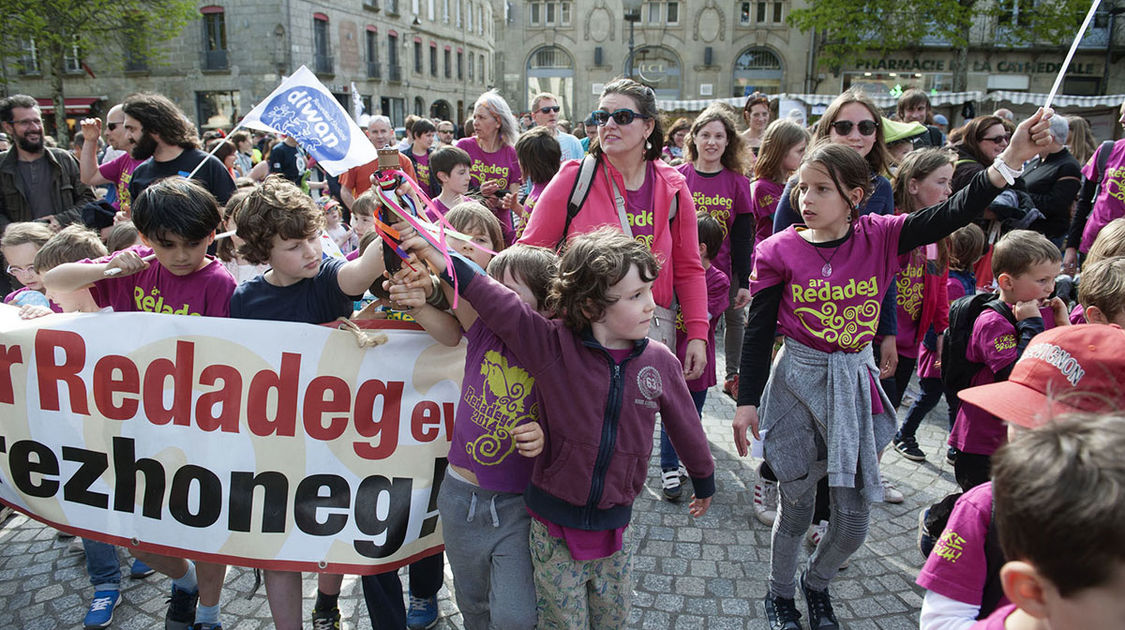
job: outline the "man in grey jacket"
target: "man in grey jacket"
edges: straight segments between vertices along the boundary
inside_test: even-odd
[[[64,149],[49,148],[44,145],[44,130],[40,110],[35,99],[25,95],[15,95],[0,101],[0,125],[13,141],[13,147],[0,156],[0,231],[12,222],[39,220],[58,226],[81,221],[80,207],[95,200],[93,191],[81,182],[78,163],[74,156]]]

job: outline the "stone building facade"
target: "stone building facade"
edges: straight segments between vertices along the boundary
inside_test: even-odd
[[[495,81],[493,0],[200,0],[198,20],[188,24],[181,35],[161,46],[160,57],[150,62],[127,60],[116,50],[89,51],[67,60],[68,72],[64,84],[71,123],[86,113],[102,113],[129,93],[140,90],[158,91],[170,97],[203,128],[228,127],[280,84],[281,79],[304,64],[349,108],[353,83],[369,113],[383,112],[398,126],[412,112],[462,122],[475,99]],[[50,98],[50,86],[41,71],[33,42],[25,41],[23,58],[6,62],[3,69],[9,81],[8,91]]]

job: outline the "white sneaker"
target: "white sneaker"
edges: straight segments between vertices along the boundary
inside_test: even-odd
[[[682,486],[680,476],[677,469],[670,469],[672,470],[662,471],[662,493],[665,499],[671,502],[678,502],[682,496]]]
[[[829,523],[827,520],[822,520],[813,524],[806,535],[806,542],[810,548],[815,549],[826,535]]]
[[[884,492],[884,502],[894,504],[900,504],[904,502],[905,498],[903,493],[897,489],[893,482],[880,475],[880,479]]]
[[[776,519],[778,502],[778,486],[776,481],[765,480],[761,476],[759,466],[759,475],[753,489],[753,507],[755,515],[758,521],[767,526],[772,527]]]

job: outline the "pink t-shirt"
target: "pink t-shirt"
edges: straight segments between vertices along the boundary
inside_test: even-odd
[[[653,199],[654,193],[653,182],[655,176],[653,162],[647,162],[645,177],[641,187],[633,191],[626,190],[620,192],[624,193],[627,218],[634,240],[645,243],[651,251],[655,233],[654,220]]]
[[[533,184],[524,201],[524,210],[527,217],[513,216],[513,220],[515,224],[516,238],[517,240],[522,237],[528,221],[540,196],[549,182],[541,182]]]
[[[115,184],[117,195],[111,206],[120,211],[122,202],[131,206],[131,197],[129,191],[129,185],[134,169],[143,161],[134,159],[129,152],[125,153],[111,161],[98,167],[99,174],[104,178]]]
[[[755,247],[773,234],[773,216],[776,211],[781,196],[784,190],[784,184],[765,179],[756,179],[751,183],[750,188],[752,210],[755,216]]]
[[[460,403],[457,407],[452,442],[448,456],[449,463],[473,471],[481,487],[493,491],[521,494],[529,484],[534,460],[519,454],[510,431],[517,425],[539,421],[539,397],[534,387],[535,379],[517,363],[507,346],[478,319],[465,334],[467,351]]]
[[[987,557],[985,546],[992,512],[992,482],[986,482],[967,491],[957,500],[944,529],[916,579],[917,584],[930,591],[969,605],[980,606],[988,576]],[[1002,597],[998,605],[1008,604],[1007,597]]]
[[[728,278],[732,277],[732,269],[730,231],[737,215],[753,212],[751,201],[749,179],[742,174],[726,169],[710,174],[700,174],[690,162],[677,167],[677,170],[684,175],[688,188],[691,192],[697,213],[705,212],[717,220],[722,228],[723,242],[718,252],[712,261]]]
[[[696,392],[703,391],[717,383],[715,368],[716,338],[715,334],[718,323],[729,304],[730,298],[729,292],[730,282],[725,274],[713,264],[704,271],[708,292],[708,306],[709,328],[707,342],[707,365],[702,375],[698,378],[687,382],[689,391]],[[677,312],[676,325],[676,354],[682,363],[685,359],[688,340],[682,312]]]
[[[110,276],[97,281],[91,287],[91,295],[100,308],[111,307],[117,312],[147,312],[199,316],[229,317],[230,301],[236,285],[234,279],[219,260],[208,255],[202,268],[185,276],[177,276],[165,269],[158,260],[151,261],[148,268],[129,276]],[[139,245],[127,248],[143,258],[152,253],[152,249]],[[116,252],[112,255],[97,259],[96,263],[106,263],[121,252]]]
[[[476,137],[467,137],[456,142],[456,146],[466,151],[472,159],[472,164],[470,168],[470,180],[472,188],[479,188],[484,181],[495,180],[500,180],[500,188],[507,190],[512,182],[519,182],[522,178],[515,147],[505,145],[495,152],[486,152],[478,145]]]
[[[1125,216],[1125,140],[1119,140],[1113,146],[1108,159],[1098,195],[1083,231],[1079,251],[1084,253],[1088,252],[1101,229],[1112,220]],[[1095,154],[1082,170],[1082,174],[1089,179],[1094,177],[1097,155]]]
[[[926,265],[926,246],[916,248],[908,256],[907,261],[896,275],[895,282],[897,293],[896,305],[897,323],[896,345],[899,356],[910,358],[917,358],[919,354],[919,346],[917,333],[923,307],[924,293],[924,277]]]
[[[1084,324],[1088,323],[1084,312],[1084,308],[1081,304],[1077,304],[1070,313],[1069,320],[1072,324]]]
[[[863,215],[856,221],[850,236],[839,247],[817,247],[800,236],[794,225],[764,240],[757,249],[749,285],[752,294],[770,286],[783,285],[782,298],[778,316],[778,333],[822,352],[857,352],[874,339],[879,319],[881,301],[905,257],[897,254],[900,233],[907,215]],[[830,265],[831,275],[823,275]]]
[[[413,161],[417,182],[422,188],[422,190],[428,197],[433,198],[433,194],[431,184],[431,180],[429,164],[429,153],[421,155],[415,154],[410,155]]]
[[[976,318],[966,351],[967,360],[985,364],[970,381],[971,387],[995,382],[995,374],[1017,361],[1017,331],[1004,316],[991,309],[986,309]],[[961,451],[982,455],[991,455],[1006,442],[1007,430],[1004,421],[971,404],[965,403],[960,406],[948,443]],[[1054,326],[1053,314],[1050,308],[1040,308],[1046,330]]]

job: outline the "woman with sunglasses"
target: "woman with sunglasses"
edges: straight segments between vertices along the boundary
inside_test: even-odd
[[[684,375],[689,381],[700,377],[706,364],[706,340],[708,336],[707,298],[704,272],[699,256],[697,223],[693,199],[683,176],[661,160],[663,133],[653,90],[630,79],[617,79],[604,86],[597,110],[592,115],[598,126],[597,134],[590,142],[590,154],[596,161],[596,169],[584,202],[573,217],[568,217],[568,202],[582,163],[577,161],[566,162],[541,194],[520,243],[556,248],[567,238],[611,225],[647,244],[663,265],[652,289],[657,308],[649,336],[674,349],[677,303],[681,310],[689,339],[684,364]],[[671,219],[672,198],[676,198],[676,214]]]
[[[965,187],[975,174],[990,166],[1009,143],[1011,135],[1001,118],[989,115],[975,118],[969,121],[963,128],[961,143],[957,147],[957,160],[954,174],[951,184],[953,193]]]
[[[457,141],[455,145],[468,153],[472,159],[470,170],[470,191],[479,191],[483,203],[496,215],[500,222],[505,246],[512,243],[515,235],[511,213],[503,204],[504,197],[516,191],[522,178],[517,156],[514,146],[519,135],[519,125],[509,106],[499,93],[494,89],[481,95],[475,102],[472,121],[474,135]]]

